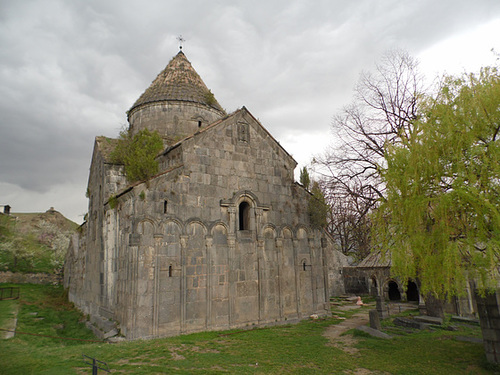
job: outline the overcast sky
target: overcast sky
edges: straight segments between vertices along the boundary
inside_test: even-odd
[[[98,135],[115,137],[126,122],[125,113],[178,51],[177,36],[181,34],[185,39],[183,51],[222,106],[230,113],[245,105],[297,161],[300,168],[332,142],[330,129],[332,116],[351,100],[353,88],[362,70],[370,70],[385,51],[401,47],[420,60],[423,71],[430,80],[438,74],[477,70],[480,66],[493,64],[496,58],[490,50],[500,51],[500,0],[326,0],[246,1],[224,0],[202,1],[178,0],[139,1],[125,0],[1,0],[0,5],[0,204],[9,204],[14,212],[43,212],[52,207],[80,224],[87,209],[85,194],[94,139]]]

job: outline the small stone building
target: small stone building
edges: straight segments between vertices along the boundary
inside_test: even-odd
[[[87,219],[69,249],[65,267],[65,286],[69,292],[69,299],[96,323],[116,320],[123,335],[128,339],[161,337],[199,331],[294,322],[314,314],[329,315],[329,297],[343,293],[342,268],[347,262],[325,231],[312,228],[307,205],[312,195],[293,179],[296,162],[245,107],[227,115],[181,51],[170,62],[128,112],[130,130],[135,134],[142,129],[157,130],[164,139],[165,149],[157,158],[161,172],[146,181],[128,184],[122,165],[113,164],[110,154],[116,144],[116,140],[98,136],[95,142],[88,185],[89,207]]]
[[[419,290],[418,283],[414,280],[408,280],[405,284],[391,274],[391,266],[392,264],[390,254],[384,257],[380,252],[375,252],[370,254],[356,266],[347,266],[343,268],[343,273],[345,292],[349,294],[381,296],[386,301],[395,301],[413,302],[418,303],[421,309],[425,308],[424,301],[424,297]],[[469,283],[464,296],[458,297],[454,296],[449,300],[441,301],[444,312],[452,314],[467,317],[471,317],[475,316],[477,311],[473,285]]]
[[[384,258],[379,251],[370,254],[357,265],[344,267],[343,274],[345,289],[347,294],[365,295],[370,294],[374,296],[380,296],[387,300],[408,300],[407,296],[400,282],[391,276],[391,260],[389,256]],[[410,300],[416,298],[410,294]],[[418,291],[416,300],[418,301]]]

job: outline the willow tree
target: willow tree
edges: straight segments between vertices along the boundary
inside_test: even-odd
[[[467,279],[473,279],[480,290],[484,291],[496,285],[500,263],[500,77],[498,69],[489,67],[482,69],[480,73],[446,78],[437,96],[428,99],[422,108],[422,115],[414,121],[412,134],[401,142],[387,145],[385,155],[386,167],[382,172],[382,178],[386,188],[386,197],[377,211],[375,225],[377,243],[381,248],[391,252],[393,273],[402,280],[418,278],[421,283],[421,292],[440,298],[464,293]]]

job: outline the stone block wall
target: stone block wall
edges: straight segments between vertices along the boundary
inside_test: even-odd
[[[390,279],[390,267],[343,267],[343,278],[345,290],[345,293],[358,295],[361,294],[375,294],[376,289],[377,294],[383,296],[383,287],[385,282]],[[372,283],[374,278],[376,281],[376,286]]]
[[[5,272],[0,272],[0,283],[6,283],[29,284],[56,285],[62,284],[63,279],[61,275],[57,275],[41,273],[18,273],[7,271]]]
[[[294,322],[313,314],[324,315],[329,313],[329,296],[343,292],[341,269],[347,263],[326,233],[314,229],[309,225],[308,204],[309,194],[293,181],[294,160],[244,108],[231,116],[194,134],[160,157],[161,173],[146,182],[133,184],[117,193],[117,207],[109,207],[105,194],[118,188],[120,173],[95,153],[89,182],[90,198],[88,228],[71,267],[83,276],[72,279],[75,285],[70,285],[70,298],[88,314],[110,316],[119,322],[122,333],[129,339],[159,337],[199,331]]]
[[[150,131],[158,131],[163,138],[170,144],[176,143],[185,137],[199,131],[223,116],[224,113],[212,107],[193,102],[171,101],[163,101],[161,102],[149,103],[133,109],[129,114],[129,118],[130,128],[133,135],[143,129],[147,129]]]
[[[497,290],[494,294],[487,294],[484,298],[476,294],[476,300],[478,312],[483,338],[484,347],[487,360],[491,363],[500,364],[500,291]]]

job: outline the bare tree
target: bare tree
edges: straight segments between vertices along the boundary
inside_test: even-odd
[[[341,194],[337,191],[329,189],[326,198],[329,208],[327,229],[337,241],[341,250],[345,255],[352,256],[354,260],[359,261],[368,255],[370,251],[370,228],[371,224],[367,214],[369,207],[362,198],[356,195]]]
[[[376,67],[374,72],[363,72],[355,89],[353,102],[335,116],[332,124],[336,147],[315,158],[313,162],[314,171],[321,176],[323,188],[328,192],[328,202],[332,207],[332,215],[341,215],[331,222],[342,221],[341,217],[354,223],[367,223],[367,215],[380,199],[384,199],[385,188],[380,177],[382,172],[386,167],[384,157],[385,148],[388,143],[396,143],[405,141],[410,137],[412,130],[412,122],[418,117],[418,100],[423,90],[423,81],[418,72],[418,62],[406,52],[401,50],[393,50],[386,53]]]

